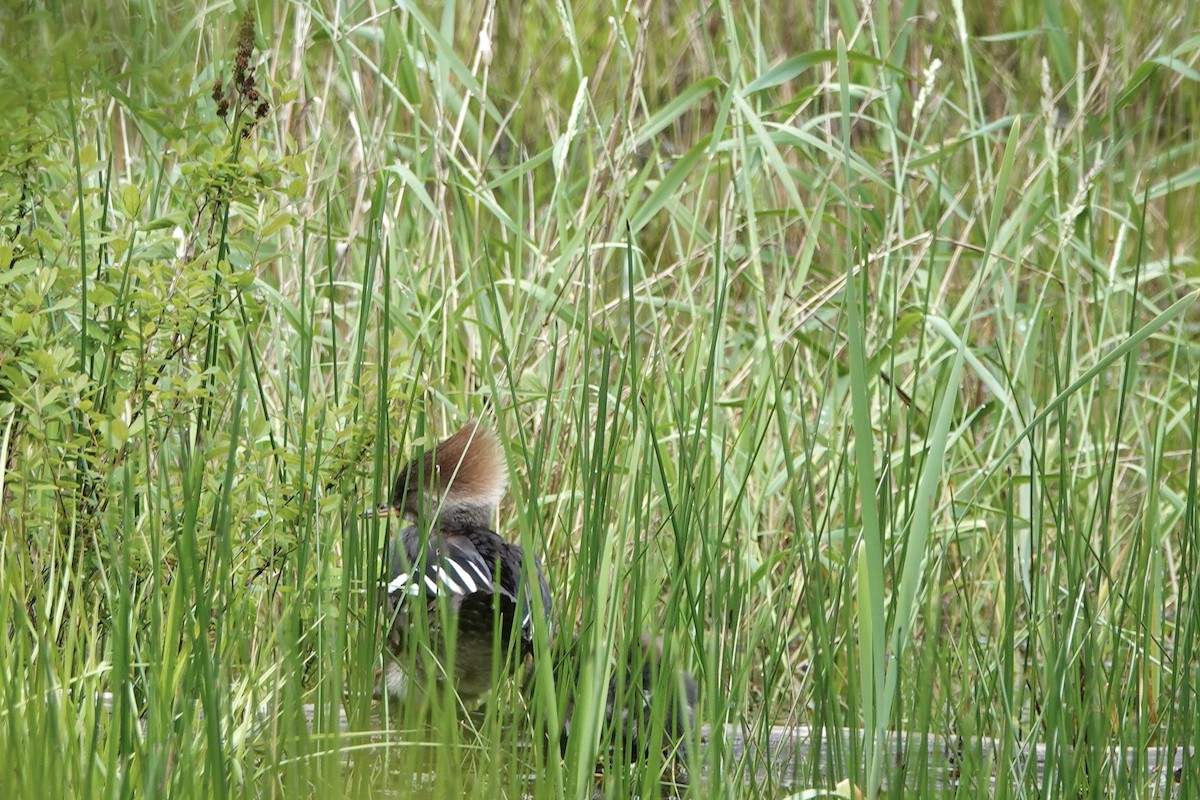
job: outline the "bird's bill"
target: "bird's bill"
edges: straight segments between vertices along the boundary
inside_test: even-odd
[[[383,504],[374,509],[369,509],[363,512],[361,518],[383,518],[396,516],[400,513],[389,504]]]

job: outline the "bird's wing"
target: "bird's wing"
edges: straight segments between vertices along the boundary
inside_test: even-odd
[[[546,584],[546,577],[537,556],[530,555],[528,565],[522,548],[517,545],[511,545],[489,530],[474,530],[466,535],[488,564],[496,564],[497,592],[511,608],[522,639],[528,644],[533,642],[534,610],[533,593],[541,594],[541,606],[545,613],[547,623],[551,613],[550,587]],[[533,566],[532,576],[526,566]]]
[[[493,579],[493,569],[472,542],[462,537],[431,534],[424,543],[417,527],[411,527],[404,530],[392,544],[390,576],[386,585],[387,596],[399,605],[405,597],[423,595],[427,598],[448,597],[465,598],[474,595],[508,594]]]
[[[527,577],[524,583],[520,613],[520,621],[523,640],[530,645],[533,641],[534,621],[534,605],[531,598],[534,592],[538,592],[541,597],[542,609],[549,634],[553,635],[552,616],[553,612],[550,591],[539,559],[535,556],[531,555],[529,559],[533,567],[534,574],[532,580]]]

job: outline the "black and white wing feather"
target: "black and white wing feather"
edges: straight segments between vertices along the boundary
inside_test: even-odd
[[[430,600],[445,596],[460,601],[479,595],[490,597],[497,594],[513,603],[515,597],[494,576],[494,567],[470,538],[463,536],[444,536],[434,533],[423,544],[418,528],[411,527],[404,530],[395,542],[391,559],[390,578],[386,585],[386,593],[395,606],[403,605],[406,597],[423,596]]]
[[[497,650],[508,654],[510,644],[517,644],[521,658],[532,652],[535,624],[539,624],[532,610],[532,592],[540,592],[546,625],[550,625],[550,594],[540,564],[531,557],[531,576],[523,574],[523,551],[486,528],[474,527],[449,531],[441,529],[422,536],[419,528],[409,527],[393,540],[388,557],[389,572],[381,588],[385,611],[389,620],[388,647],[396,657],[385,666],[385,683],[392,696],[408,697],[412,676],[420,674],[405,653],[410,644],[409,636],[418,617],[424,618],[436,653],[442,653],[441,615],[434,610],[438,606],[455,616],[454,684],[461,698],[475,698],[487,692],[493,686],[492,663]]]

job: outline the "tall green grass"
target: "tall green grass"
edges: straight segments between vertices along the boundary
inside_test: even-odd
[[[1200,778],[1195,756],[1152,770],[1148,748],[1190,746],[1197,739],[1197,257],[1197,10],[1186,4],[1017,2],[985,11],[950,5],[758,2],[698,4],[527,3],[323,4],[306,1],[255,9],[254,77],[271,110],[245,138],[216,114],[213,81],[231,82],[242,6],[195,3],[11,7],[0,15],[0,590],[0,772],[12,797],[651,797],[659,792],[661,757],[627,770],[614,762],[601,708],[623,647],[647,630],[699,681],[706,737],[693,768],[693,797],[785,797],[848,782],[871,796],[1191,796]],[[543,560],[554,588],[556,637],[539,636],[532,677],[501,686],[494,702],[464,722],[447,703],[428,719],[373,697],[384,623],[374,601],[388,529],[359,515],[384,497],[398,462],[477,414],[501,433],[513,479],[497,527]],[[577,635],[581,681],[565,757],[557,741],[569,675],[553,659]],[[765,754],[774,728],[788,725],[823,743],[782,769]]]

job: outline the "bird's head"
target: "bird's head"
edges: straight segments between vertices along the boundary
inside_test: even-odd
[[[400,470],[389,501],[376,512],[379,516],[407,514],[411,516],[436,515],[443,527],[472,525],[487,527],[507,487],[508,476],[506,464],[496,435],[476,420],[471,420],[453,435],[411,460]]]

